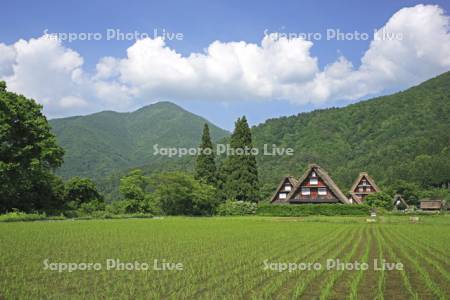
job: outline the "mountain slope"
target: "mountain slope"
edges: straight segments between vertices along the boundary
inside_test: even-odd
[[[156,168],[162,168],[166,164],[171,165],[180,159],[153,155],[153,145],[158,144],[162,147],[196,147],[199,143],[204,122],[209,124],[213,139],[220,139],[228,135],[227,131],[221,129],[200,117],[184,110],[180,107],[170,102],[159,102],[130,113],[121,113],[106,111],[90,115],[50,120],[50,123],[60,145],[65,149],[64,164],[57,172],[65,178],[76,176],[81,176],[93,178],[97,180],[115,173],[120,173],[130,168],[145,165],[152,165]]]
[[[450,181],[450,71],[405,91],[357,103],[341,108],[333,108],[269,120],[252,128],[253,139],[256,147],[262,151],[264,145],[294,148],[294,156],[258,156],[259,175],[266,195],[271,194],[281,178],[286,175],[300,176],[305,167],[310,163],[317,163],[325,168],[345,193],[360,171],[368,171],[382,187],[388,186],[398,179],[430,185],[436,185]],[[101,189],[112,198],[117,197],[117,188],[120,176],[129,168],[140,167],[147,173],[192,169],[193,157],[172,158],[153,156],[153,145],[176,147],[196,147],[199,143],[203,124],[207,121],[186,111],[172,103],[165,102],[151,105],[131,113],[103,112],[87,116],[52,120],[50,122],[61,146],[66,150],[65,163],[59,173],[66,178],[75,175],[90,177],[96,179]],[[213,140],[227,142],[229,133],[209,123]]]
[[[345,192],[360,171],[367,171],[381,184],[388,185],[395,180],[400,179],[422,183],[437,184],[446,180],[450,181],[450,156],[448,151],[450,132],[450,71],[406,91],[357,103],[343,108],[334,108],[270,120],[252,129],[254,140],[257,147],[262,149],[263,144],[276,144],[281,147],[290,147],[294,149],[294,156],[259,156],[258,160],[261,179],[266,185],[266,191],[274,188],[282,176],[289,174],[299,176],[308,163],[315,162],[326,168]],[[419,182],[427,179],[430,182]]]

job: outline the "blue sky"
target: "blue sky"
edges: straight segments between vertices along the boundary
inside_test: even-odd
[[[318,32],[325,35],[327,29],[339,29],[344,32],[370,33],[370,40],[357,41],[315,40],[309,50],[309,56],[317,59],[316,75],[342,56],[350,63],[355,71],[361,66],[361,59],[369,48],[373,30],[383,27],[397,11],[405,7],[413,7],[418,4],[437,4],[448,17],[450,1],[188,1],[80,1],[7,1],[2,4],[2,17],[0,21],[0,43],[10,47],[20,39],[27,41],[41,37],[45,29],[52,33],[83,32],[96,32],[105,33],[107,29],[118,29],[123,32],[141,32],[152,33],[156,29],[160,33],[163,29],[170,32],[183,34],[183,40],[167,41],[164,46],[174,50],[184,58],[193,53],[203,53],[216,39],[224,44],[243,41],[247,44],[260,45],[265,32],[297,33]],[[192,112],[202,115],[224,128],[231,129],[234,121],[238,116],[245,114],[253,125],[272,117],[294,114],[320,107],[338,106],[405,88],[447,69],[447,60],[444,56],[434,69],[423,71],[423,75],[416,78],[401,78],[395,82],[388,82],[385,88],[379,88],[386,80],[380,80],[371,91],[357,92],[348,95],[344,92],[337,92],[335,96],[329,96],[309,101],[286,92],[269,94],[253,100],[251,95],[235,100],[236,94],[218,94],[216,100],[214,92],[207,92],[205,96],[191,92],[192,86],[187,92],[190,96],[183,99],[184,90],[173,92],[166,92],[171,86],[159,86],[150,91],[148,87],[129,92],[127,97],[137,98],[128,101],[128,105],[90,105],[90,101],[97,101],[87,92],[90,88],[81,88],[74,97],[84,99],[83,105],[71,109],[70,105],[60,106],[66,109],[48,109],[49,118],[91,112],[102,109],[132,110],[158,100],[174,101]],[[93,75],[101,58],[109,56],[119,60],[127,57],[127,49],[134,45],[136,41],[108,41],[103,39],[98,41],[63,41],[61,47],[75,51],[82,59],[82,65],[74,63],[73,69],[81,68],[84,74]],[[6,80],[9,86],[34,98],[43,97],[44,106],[58,105],[52,96],[31,89],[19,80],[17,76]],[[135,88],[136,82],[130,79],[118,82],[131,88]],[[12,68],[3,76],[12,76]],[[203,81],[208,81],[207,75],[202,75]],[[117,79],[107,78],[108,83]],[[5,62],[4,70],[9,69]],[[422,74],[419,67],[416,72]],[[211,90],[220,90],[220,86]],[[19,63],[16,55],[15,64]],[[304,81],[298,79],[299,84]],[[67,101],[63,103],[76,103]]]

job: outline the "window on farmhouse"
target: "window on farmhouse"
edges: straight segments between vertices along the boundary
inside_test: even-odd
[[[319,188],[318,190],[318,194],[321,195],[327,195],[327,188]]]
[[[310,178],[310,185],[317,185],[318,183],[318,179],[316,178]]]
[[[310,189],[308,188],[304,188],[304,186],[301,190],[301,194],[304,195],[310,195]]]
[[[287,184],[285,186],[285,191],[291,191],[291,185]]]
[[[286,193],[280,193],[279,196],[280,199],[286,199]]]

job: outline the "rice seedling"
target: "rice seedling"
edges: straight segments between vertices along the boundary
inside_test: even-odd
[[[396,223],[365,224],[364,219],[353,218],[351,222],[344,217],[323,217],[312,219],[256,217],[210,218],[189,218],[175,217],[156,220],[149,219],[12,222],[0,223],[0,299],[31,298],[68,298],[79,299],[94,298],[211,299],[224,298],[243,299],[342,298],[356,299],[363,297],[361,290],[376,283],[374,294],[379,299],[387,298],[386,280],[399,280],[394,285],[402,287],[405,295],[416,299],[429,294],[438,299],[448,299],[450,291],[443,285],[448,281],[450,221],[445,216],[426,219],[420,224],[409,224],[407,218],[396,217]],[[325,268],[328,259],[371,264],[370,257],[403,262],[407,267],[392,276],[389,270],[377,271],[372,269],[353,271]],[[71,263],[79,265],[85,263],[100,263],[101,269],[62,271],[45,269],[45,260],[50,264]],[[271,263],[290,264],[298,267],[310,263],[319,263],[322,269],[275,269],[266,267]],[[107,259],[131,264],[133,269],[107,268]],[[182,270],[154,270],[155,260],[158,267],[179,263],[183,266]],[[134,263],[148,263],[148,270],[136,270]],[[333,291],[338,286],[339,293]]]

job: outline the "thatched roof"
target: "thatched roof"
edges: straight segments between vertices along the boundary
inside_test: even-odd
[[[396,194],[393,199],[393,204],[396,208],[397,206],[397,201],[401,201],[400,202],[405,208],[405,209],[409,207],[405,200],[403,198],[400,194]]]
[[[352,204],[354,203],[358,204],[362,204],[361,198],[356,196],[352,193],[350,193],[349,202],[350,200]]]
[[[355,190],[362,178],[365,177],[374,190],[374,192],[379,192],[381,191],[379,187],[376,184],[374,180],[371,176],[369,176],[367,172],[361,172],[356,179],[353,184],[350,190],[351,195]]]
[[[290,176],[285,176],[281,181],[275,191],[275,192],[271,198],[270,201],[271,202],[275,201],[277,198],[278,194],[284,185],[287,180],[293,187],[292,190],[298,183],[298,182],[294,177]],[[287,200],[287,197],[286,198]]]
[[[322,169],[319,165],[315,164],[310,164],[307,169],[298,181],[298,183],[290,193],[288,194],[287,198],[288,202],[299,189],[300,189],[301,185],[311,172],[314,170],[316,173],[324,182],[337,198],[341,202],[346,204],[350,204],[350,202],[331,178],[326,171]]]

